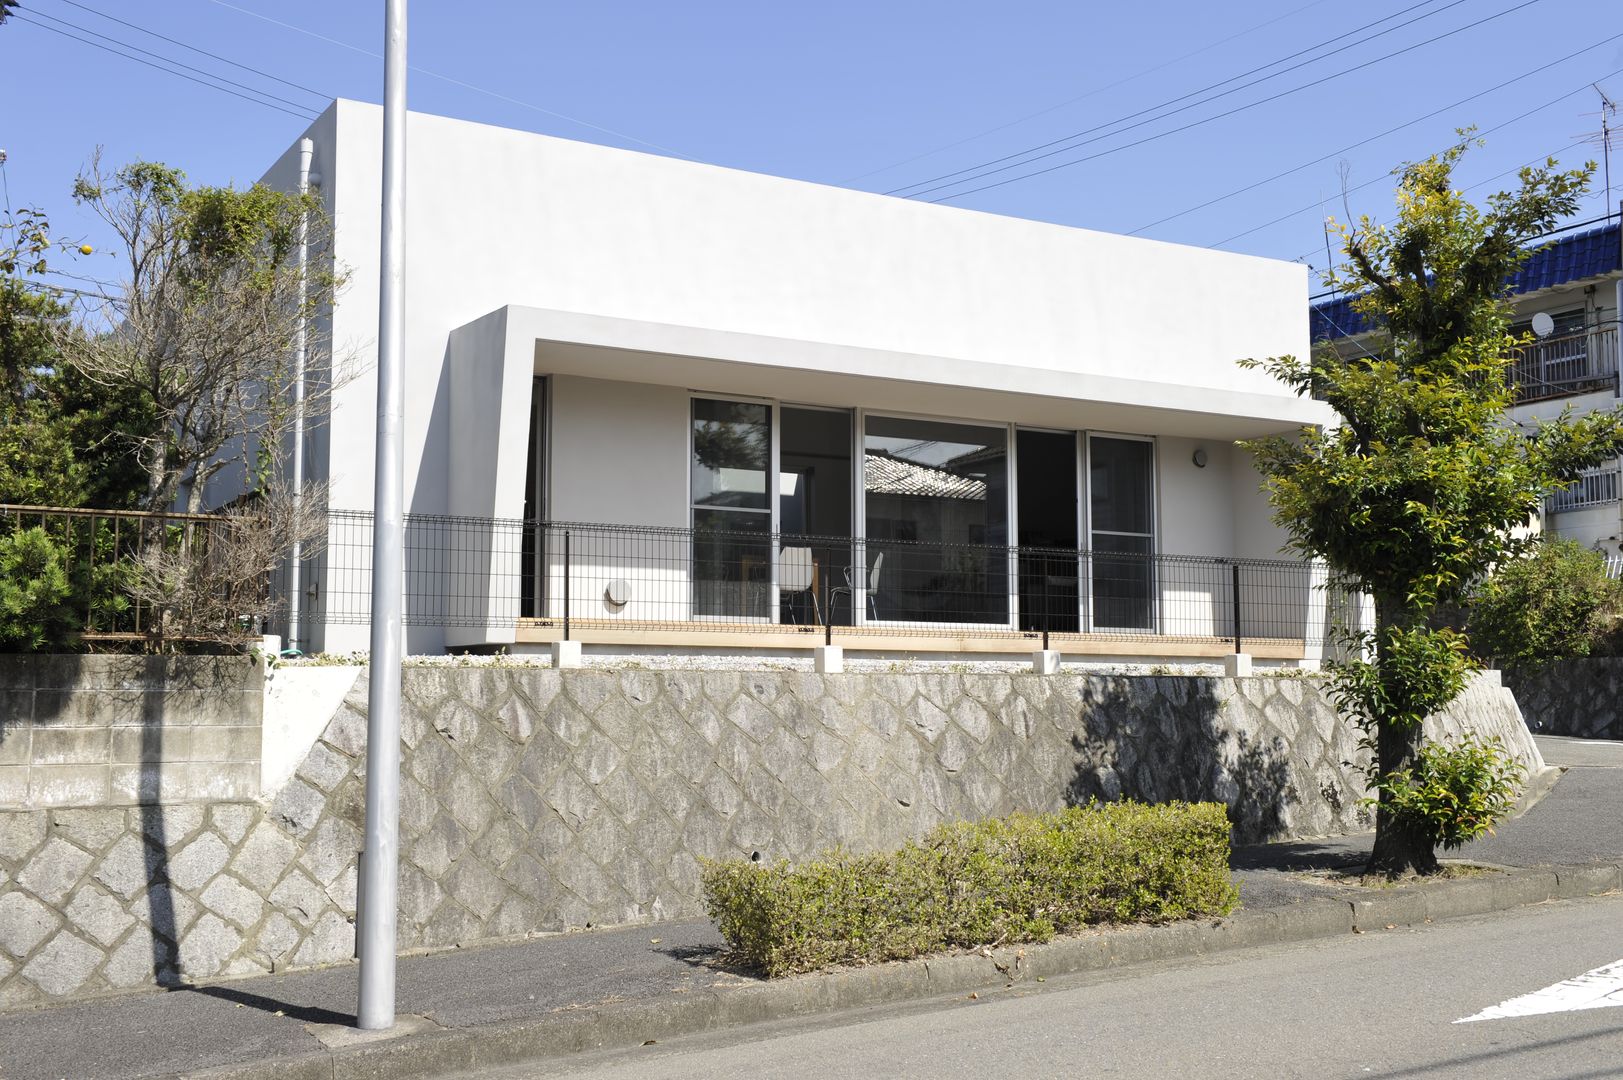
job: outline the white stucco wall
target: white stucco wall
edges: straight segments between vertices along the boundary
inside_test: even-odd
[[[304,759],[364,670],[358,666],[321,667],[317,666],[282,665],[270,670],[264,685],[260,799],[271,803]]]
[[[688,528],[689,393],[682,388],[557,376],[550,381],[550,517],[559,521]]]
[[[412,512],[445,512],[450,505],[448,334],[506,304],[1075,373],[1161,379],[1169,386],[1250,392],[1288,399],[1267,377],[1235,367],[1236,357],[1306,351],[1305,269],[1297,265],[905,201],[413,113],[408,121],[407,272],[407,503]],[[359,353],[367,372],[339,390],[337,409],[354,422],[335,423],[330,459],[333,505],[364,508],[370,501],[375,384],[369,369],[376,329],[380,109],[341,100],[310,129],[338,233],[337,257],[353,274],[333,322],[335,348]],[[1169,307],[1168,282],[1190,283]]]
[[[1272,521],[1273,509],[1262,489],[1262,478],[1249,454],[1236,447],[1232,449],[1232,467],[1229,474],[1234,541],[1233,554],[1239,557],[1270,559],[1292,558],[1283,550],[1289,536]]]
[[[1193,555],[1230,554],[1234,552],[1234,508],[1231,472],[1238,456],[1246,469],[1251,466],[1229,443],[1164,436],[1158,440],[1157,457],[1160,515],[1160,549],[1163,553]],[[1197,448],[1207,452],[1207,465],[1201,469],[1192,462]]]

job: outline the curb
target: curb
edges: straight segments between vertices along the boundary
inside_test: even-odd
[[[1527,778],[1522,791],[1506,820],[1513,820],[1522,816],[1539,804],[1553,789],[1556,783],[1565,773],[1570,766],[1547,765],[1537,773]]]
[[[1045,943],[908,961],[656,999],[611,1004],[480,1026],[435,1030],[349,1047],[167,1076],[207,1080],[370,1080],[387,1077],[436,1077],[458,1072],[473,1072],[588,1051],[636,1047],[647,1042],[755,1023],[953,994],[1002,989],[1034,980],[1161,960],[1195,957],[1261,945],[1282,944],[1500,911],[1551,900],[1591,896],[1623,890],[1623,863],[1507,870],[1496,877],[1415,884],[1365,898],[1312,900],[1277,908],[1240,911],[1227,918],[1097,931]]]

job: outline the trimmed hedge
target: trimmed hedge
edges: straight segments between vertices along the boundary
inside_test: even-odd
[[[704,860],[702,878],[705,906],[738,958],[774,977],[837,965],[905,959],[956,947],[1048,940],[1055,935],[1097,923],[1158,922],[1232,912],[1239,899],[1228,875],[1230,824],[1222,804],[1148,804],[1118,802],[941,827],[893,852],[857,855],[837,848],[803,865]]]

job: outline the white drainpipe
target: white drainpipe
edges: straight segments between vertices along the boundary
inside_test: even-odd
[[[302,310],[295,330],[293,401],[294,414],[291,477],[293,509],[296,523],[302,507],[304,478],[306,369],[307,359],[307,316]],[[302,614],[302,543],[296,532],[290,557],[289,588],[288,649],[302,650],[301,618]],[[308,261],[308,213],[301,213],[297,242],[298,296],[301,309],[306,301],[306,284]],[[313,141],[307,137],[300,139],[298,146],[298,191],[301,197],[309,192],[312,180],[311,167],[314,148]]]

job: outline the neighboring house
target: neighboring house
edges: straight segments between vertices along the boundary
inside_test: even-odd
[[[1532,339],[1521,351],[1512,373],[1518,391],[1509,418],[1520,423],[1556,417],[1569,408],[1580,414],[1619,405],[1619,313],[1623,300],[1623,214],[1602,226],[1565,230],[1539,242],[1512,282],[1513,330]],[[1575,486],[1547,500],[1541,528],[1615,556],[1623,547],[1623,495],[1618,462],[1614,461],[1586,473]],[[1353,310],[1350,296],[1325,300],[1310,307],[1314,343],[1329,343],[1344,355],[1355,355],[1369,335],[1363,317]]]
[[[1298,265],[908,201],[415,113],[408,118],[406,313],[408,648],[537,648],[565,634],[606,647],[810,646],[830,622],[854,648],[1016,652],[1048,629],[1063,650],[1125,657],[1214,657],[1232,649],[1237,614],[1247,651],[1285,661],[1316,659],[1325,603],[1307,567],[1283,559],[1256,470],[1233,441],[1326,422],[1328,410],[1235,361],[1307,350],[1306,269]],[[310,566],[306,648],[365,649],[375,404],[381,109],[338,100],[307,131],[349,286],[331,317],[335,351],[359,353],[363,374],[336,389],[330,419],[309,434],[313,474],[328,481],[334,523],[328,552]],[[291,148],[265,177],[279,187],[294,184],[297,150]]]

